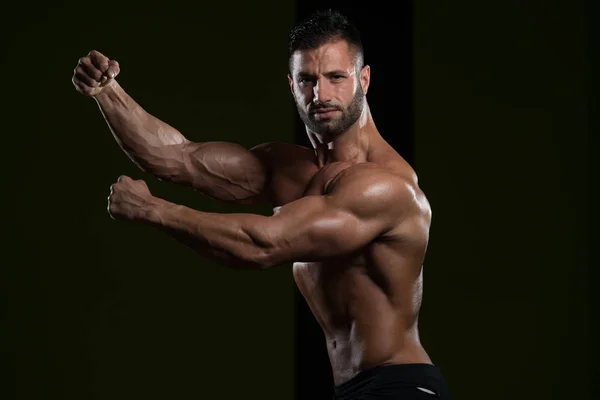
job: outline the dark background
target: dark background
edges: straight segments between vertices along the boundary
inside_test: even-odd
[[[422,316],[422,338],[441,365],[451,388],[461,398],[487,392],[485,398],[591,399],[592,338],[591,329],[590,274],[595,273],[589,254],[590,202],[589,167],[590,129],[588,119],[589,78],[594,72],[589,64],[586,43],[586,15],[583,2],[531,1],[526,4],[517,2],[452,2],[432,9],[419,2],[415,11],[415,155],[421,185],[430,198],[434,212],[429,253],[425,265],[425,299]]]
[[[373,77],[368,97],[380,133],[415,167],[433,208],[431,242],[425,265],[425,292],[420,324],[422,343],[443,372],[454,399],[591,399],[594,392],[592,286],[597,280],[597,254],[592,255],[596,175],[590,174],[597,143],[597,28],[591,23],[599,7],[591,2],[538,1],[522,2],[461,0],[454,2],[322,2],[302,0],[295,3],[270,1],[195,5],[174,2],[164,3],[87,4],[64,2],[51,5],[12,4],[3,15],[2,35],[3,129],[3,260],[0,272],[3,319],[0,335],[2,361],[7,367],[1,398],[35,399],[218,398],[329,399],[332,382],[322,334],[295,288],[289,269],[241,274],[205,261],[160,233],[110,220],[105,210],[109,187],[121,173],[146,180],[155,195],[205,211],[239,211],[141,173],[118,148],[93,102],[76,92],[69,80],[78,58],[95,48],[122,63],[121,85],[144,107],[194,140],[226,140],[248,145],[275,140],[307,144],[287,88],[286,38],[293,23],[315,9],[340,6],[361,28]],[[268,214],[270,209],[248,210]]]
[[[17,399],[63,400],[102,399],[161,399],[242,398],[259,393],[263,399],[293,398],[294,297],[291,270],[283,268],[262,273],[240,273],[206,261],[156,230],[111,220],[105,209],[110,186],[122,174],[146,181],[154,195],[204,211],[229,212],[241,209],[224,205],[181,187],[161,182],[138,169],[117,146],[94,101],[79,94],[70,81],[78,59],[94,48],[121,62],[120,84],[148,111],[179,129],[192,141],[223,140],[250,146],[275,139],[293,143],[294,111],[287,84],[286,35],[293,22],[293,3],[265,2],[241,3],[137,2],[102,3],[60,2],[35,7],[24,3],[2,17],[11,27],[4,36],[3,77],[6,102],[3,149],[4,271],[8,276],[2,283],[12,317],[2,330],[3,348],[16,355],[16,380],[8,378],[0,393],[15,388]],[[263,209],[249,209],[254,212],[270,213]],[[267,22],[266,15],[279,16]]]

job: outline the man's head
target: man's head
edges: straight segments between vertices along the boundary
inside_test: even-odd
[[[357,29],[346,17],[335,11],[319,12],[292,28],[289,39],[289,83],[301,118],[311,131],[332,136],[344,132],[358,120],[364,108],[365,96],[369,85],[370,73],[369,67],[364,65],[364,55],[360,35]]]

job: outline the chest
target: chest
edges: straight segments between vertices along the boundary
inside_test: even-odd
[[[306,196],[325,194],[330,186],[331,182],[336,178],[339,173],[350,166],[350,164],[339,162],[326,165],[320,169],[313,163],[306,163],[299,165],[292,169],[276,169],[271,177],[272,181],[270,190],[274,205],[276,210],[282,206]]]
[[[335,260],[329,260],[326,264],[318,262],[310,262],[294,263],[293,271],[296,282],[300,288],[304,287],[309,291],[315,290],[316,288],[332,290],[342,282],[341,278],[348,274],[351,268],[364,267],[365,263],[365,259],[364,254],[350,254]],[[342,171],[351,166],[351,164],[340,162],[328,164],[318,170],[314,170],[311,176],[306,179],[300,192],[297,197],[302,197],[327,194],[330,190],[335,180]],[[276,207],[275,212],[281,207]]]
[[[351,164],[340,162],[336,162],[325,166],[314,173],[305,186],[303,193],[303,196],[318,195],[323,195],[330,191],[332,184],[342,171],[351,166]]]

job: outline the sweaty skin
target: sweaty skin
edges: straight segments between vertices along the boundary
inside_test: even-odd
[[[192,143],[175,129],[147,113],[117,84],[118,64],[95,50],[80,60],[73,76],[73,82],[78,91],[95,99],[119,145],[138,166],[159,178],[191,187],[215,199],[242,204],[270,204],[274,210],[273,215],[205,213],[152,196],[144,182],[123,176],[111,188],[108,211],[114,219],[146,223],[172,236],[200,254],[232,268],[262,270],[292,263],[295,281],[324,332],[335,384],[342,384],[362,370],[379,365],[401,363],[432,363],[419,339],[418,318],[422,293],[422,267],[428,242],[431,212],[427,199],[418,186],[416,174],[409,165],[378,133],[365,98],[364,107],[360,105],[368,90],[370,75],[368,66],[357,68],[352,52],[345,42],[338,41],[296,54],[288,82],[315,149],[282,143],[265,143],[248,150],[236,144],[220,142]]]

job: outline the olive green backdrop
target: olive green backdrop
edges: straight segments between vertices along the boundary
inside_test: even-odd
[[[460,1],[444,2],[415,2],[415,157],[421,185],[431,201],[433,213],[430,248],[425,264],[424,302],[421,321],[423,343],[443,370],[454,399],[591,399],[590,372],[591,365],[588,308],[588,216],[588,81],[585,13],[582,1]]]
[[[141,2],[107,3],[55,2],[51,5],[11,4],[3,16],[3,80],[4,96],[3,152],[4,254],[3,281],[6,309],[14,319],[2,329],[4,354],[16,360],[16,394],[18,399],[163,399],[240,398],[259,393],[264,400],[293,397],[293,281],[289,268],[257,273],[240,273],[208,262],[156,230],[110,220],[105,208],[110,185],[122,174],[146,181],[154,195],[204,211],[231,212],[241,209],[220,204],[190,190],[159,181],[137,169],[116,144],[94,101],[76,92],[70,80],[78,59],[94,48],[121,62],[120,83],[142,106],[195,141],[226,140],[249,146],[274,139],[293,142],[295,113],[287,82],[286,34],[293,23],[293,3],[276,1],[246,2]],[[13,390],[13,372],[1,390]],[[269,209],[246,209],[267,214]]]

